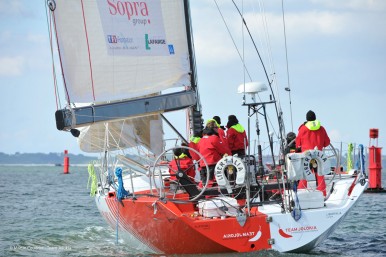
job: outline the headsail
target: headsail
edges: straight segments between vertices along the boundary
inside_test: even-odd
[[[163,149],[163,144],[162,140],[163,132],[160,128],[163,126],[159,115],[150,115],[145,117],[130,118],[112,122],[95,124],[91,126],[84,127],[81,131],[79,138],[79,145],[81,150],[85,152],[100,152],[101,149],[112,150],[124,149],[138,146],[142,146],[149,150],[153,153],[157,155],[161,153]]]

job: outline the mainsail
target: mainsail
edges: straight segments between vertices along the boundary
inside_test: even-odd
[[[159,136],[162,123],[159,113],[190,107],[197,104],[197,96],[191,85],[193,72],[189,33],[190,28],[185,1],[171,0],[164,1],[156,0],[131,1],[101,0],[58,0],[50,1],[51,17],[55,29],[66,97],[68,104],[66,108],[56,112],[57,127],[61,130],[68,130],[74,128],[81,128],[81,150],[95,152],[97,148],[117,149],[123,146],[133,146],[137,144],[160,150],[160,143],[152,144],[151,139],[163,139]],[[110,138],[107,147],[104,141],[113,135],[118,135],[122,138]],[[106,129],[115,131],[106,135]],[[169,94],[161,94],[166,90],[170,90]],[[84,127],[89,125],[98,127]],[[140,134],[138,128],[143,130]]]

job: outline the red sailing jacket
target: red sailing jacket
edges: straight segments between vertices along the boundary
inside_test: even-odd
[[[227,137],[224,130],[222,128],[218,128],[218,133],[220,140],[228,149],[230,151],[228,142]]]
[[[220,139],[217,135],[204,135],[201,139],[197,145],[198,149],[198,151],[202,154],[206,161],[208,165],[215,165],[223,156],[225,154],[232,155],[227,146],[223,144]],[[205,163],[202,159],[200,162],[200,167],[205,167]]]
[[[201,139],[202,138],[196,137],[191,137],[189,142],[188,147],[192,148],[197,151],[199,151],[198,148],[198,144]],[[189,152],[193,160],[199,160],[200,158],[197,153],[191,150],[189,150]]]
[[[185,171],[188,176],[194,181],[195,173],[193,162],[189,157],[186,156],[182,158],[174,158],[169,164],[169,172],[171,176],[170,175],[170,180],[174,180],[173,181],[177,180],[176,176],[175,175],[178,170],[177,161],[178,163],[180,168],[184,171]]]
[[[244,140],[246,143],[247,148],[248,146],[248,142],[245,130],[240,124],[236,124],[238,125],[233,126],[227,130],[227,133],[228,145],[231,151],[235,151],[237,150],[244,149]]]
[[[305,124],[302,124],[299,128],[298,134],[296,138],[296,148],[301,147],[302,152],[306,151],[307,150],[313,150],[316,145],[317,149],[322,151],[323,147],[327,147],[330,143],[330,139],[328,136],[326,131],[323,126],[320,125],[320,121],[316,120],[314,121],[310,121]]]

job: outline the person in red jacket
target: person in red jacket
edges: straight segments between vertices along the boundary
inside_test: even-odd
[[[206,126],[207,128],[211,128],[215,129],[215,132],[217,132],[218,136],[220,139],[220,140],[225,147],[227,147],[230,153],[229,148],[226,135],[224,129],[221,128],[220,124],[222,123],[221,122],[220,118],[218,116],[214,116],[214,118],[207,121]]]
[[[227,137],[226,135],[224,126],[221,126],[221,120],[219,116],[214,116],[213,118],[208,121],[208,122],[210,121],[214,121],[216,125],[218,128],[218,133],[220,138],[222,142],[228,146]]]
[[[209,170],[209,179],[210,181],[208,186],[212,185],[214,181],[214,170],[217,163],[222,157],[226,154],[230,155],[231,153],[228,148],[223,144],[218,136],[217,127],[211,128],[206,127],[203,131],[203,136],[197,145],[199,153],[204,157],[208,166]],[[205,163],[203,159],[201,159],[199,164],[200,168],[201,181],[199,187],[202,187],[202,184],[205,183],[207,178],[206,174],[207,172]]]
[[[170,179],[171,181],[175,181],[177,180],[176,175],[176,173],[180,170],[184,171],[189,178],[190,180],[194,181],[195,174],[194,165],[192,159],[188,157],[188,156],[185,152],[184,154],[184,149],[180,148],[176,148],[173,152],[174,152],[174,157],[172,161],[170,161],[169,166]]]
[[[228,127],[227,133],[227,137],[228,145],[232,154],[232,155],[237,154],[241,156],[245,155],[245,150],[247,146],[248,148],[248,141],[245,130],[241,124],[239,124],[239,122],[236,116],[234,115],[229,115],[228,118],[227,129]]]
[[[318,150],[322,150],[330,144],[330,140],[325,129],[321,124],[319,120],[317,120],[314,112],[310,110],[306,115],[306,122],[299,127],[298,134],[296,138],[296,147],[301,149],[302,152],[309,150],[313,150],[317,148]],[[315,170],[314,172],[317,179],[317,190],[321,190],[325,196],[326,194],[326,186],[324,176],[319,176]],[[299,180],[299,188],[307,188],[307,180]]]
[[[194,133],[193,136],[190,137],[190,141],[188,145],[188,147],[189,147],[197,151],[198,151],[198,144],[202,137],[202,129],[201,131]],[[198,161],[200,159],[198,155],[194,151],[190,150],[189,149],[189,153],[192,159]]]

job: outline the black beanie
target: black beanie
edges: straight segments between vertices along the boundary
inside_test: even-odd
[[[306,120],[309,121],[314,121],[316,120],[316,116],[314,112],[311,110],[309,110],[306,115]]]
[[[213,118],[217,123],[219,126],[221,124],[221,120],[219,116],[214,116]]]
[[[233,126],[234,125],[238,124],[239,122],[236,116],[234,115],[229,115],[228,117],[227,128],[229,128]]]

